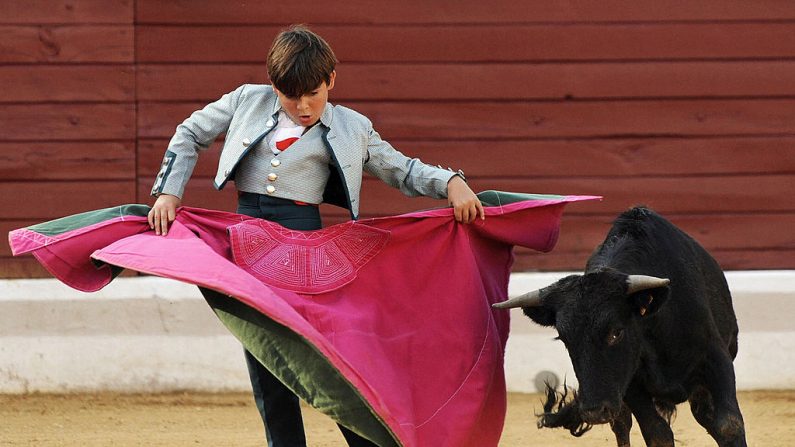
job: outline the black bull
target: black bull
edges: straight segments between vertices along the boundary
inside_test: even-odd
[[[693,239],[653,211],[639,206],[618,216],[605,240],[588,259],[584,274],[566,277],[547,287],[496,305],[501,308],[522,307],[525,314],[540,325],[555,327],[570,356],[580,387],[572,399],[548,389],[548,400],[539,419],[539,426],[567,428],[578,437],[594,424],[610,423],[619,446],[630,446],[629,432],[634,414],[647,446],[674,446],[670,418],[677,404],[688,400],[694,417],[721,446],[746,446],[743,419],[737,402],[733,361],[737,353],[738,328],[726,280],[717,262]]]

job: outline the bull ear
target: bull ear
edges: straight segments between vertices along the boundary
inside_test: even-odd
[[[555,326],[557,322],[557,312],[558,308],[570,295],[580,279],[580,275],[574,275],[564,278],[553,284],[540,290],[539,301],[535,306],[529,307],[523,307],[523,313],[536,323],[542,326]]]
[[[627,293],[630,305],[635,309],[635,313],[641,317],[646,317],[652,315],[658,311],[667,300],[670,292],[668,285],[671,280],[660,278],[637,275],[629,275],[627,280],[628,288]]]
[[[561,279],[547,287],[527,293],[523,295],[504,302],[493,304],[492,307],[504,309],[516,307],[521,307],[525,315],[532,319],[536,323],[543,326],[555,326],[558,303],[565,299],[571,291],[577,289],[581,275],[571,275]]]
[[[551,304],[555,301],[551,299],[549,295],[545,295],[545,297],[540,305],[529,307],[523,307],[523,313],[536,323],[542,326],[555,326],[556,320],[556,308]]]

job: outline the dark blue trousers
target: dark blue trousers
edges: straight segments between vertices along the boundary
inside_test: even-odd
[[[297,396],[257,361],[249,352],[245,350],[245,357],[252,385],[255,402],[263,421],[269,447],[306,447],[306,441],[299,401]],[[237,213],[275,222],[289,229],[306,231],[321,229],[321,220],[318,207],[310,205],[298,205],[292,201],[258,194],[240,192]],[[371,447],[376,445],[342,426],[338,425],[349,446],[360,447]]]

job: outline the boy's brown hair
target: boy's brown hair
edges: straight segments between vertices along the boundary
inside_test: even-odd
[[[324,82],[329,83],[337,60],[332,50],[326,41],[303,25],[294,25],[283,31],[275,38],[267,57],[267,69],[272,85],[288,97],[296,98],[308,93],[317,88]]]

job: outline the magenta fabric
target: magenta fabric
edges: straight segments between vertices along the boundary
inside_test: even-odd
[[[81,291],[97,290],[113,279],[109,267],[94,267],[92,260],[199,285],[233,296],[308,340],[354,387],[403,446],[497,446],[502,431],[506,406],[503,358],[509,327],[509,312],[491,309],[491,304],[506,299],[514,246],[518,245],[549,252],[557,241],[560,217],[566,203],[594,197],[570,196],[544,200],[529,200],[486,208],[486,220],[467,225],[455,222],[451,209],[435,209],[397,216],[348,222],[313,232],[289,231],[275,224],[237,214],[182,207],[166,238],[153,234],[143,216],[121,216],[56,236],[44,236],[28,229],[17,230],[9,235],[14,253],[31,252],[58,278]]]

